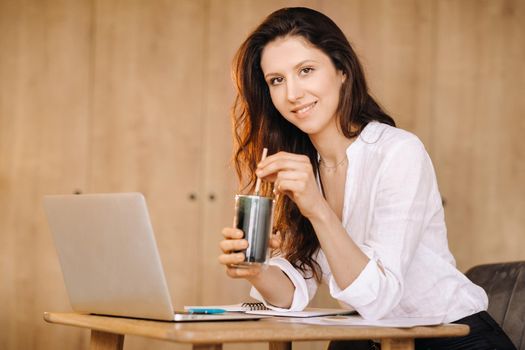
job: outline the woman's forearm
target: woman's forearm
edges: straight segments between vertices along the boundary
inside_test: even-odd
[[[289,278],[281,269],[276,266],[269,266],[256,276],[247,278],[249,282],[253,285],[269,304],[281,308],[289,308],[292,304],[295,287]]]
[[[320,245],[326,257],[335,280],[340,288],[344,289],[350,285],[359,275],[366,266],[369,261],[369,259],[355,243],[345,230],[340,220],[327,203],[321,207],[323,209],[316,211],[316,215],[309,218],[320,242]]]

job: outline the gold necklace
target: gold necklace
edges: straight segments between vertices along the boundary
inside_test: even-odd
[[[325,161],[321,158],[320,159],[319,165],[324,168],[329,172],[336,171],[337,168],[344,164],[347,159],[346,154],[345,156],[341,161],[336,164],[332,166],[326,165]]]

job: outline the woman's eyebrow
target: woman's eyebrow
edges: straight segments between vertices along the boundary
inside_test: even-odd
[[[307,59],[302,61],[301,61],[295,65],[294,64],[293,69],[296,69],[307,63],[317,63],[319,62],[313,59]],[[263,76],[266,78],[272,77],[271,76],[279,75],[279,73],[270,72],[266,74]]]

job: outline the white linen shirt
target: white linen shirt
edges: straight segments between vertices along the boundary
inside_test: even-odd
[[[414,135],[406,131],[377,122],[370,122],[346,151],[348,162],[344,199],[342,224],[348,234],[370,260],[357,278],[348,286],[342,289],[337,285],[323,251],[319,250],[316,259],[321,268],[323,282],[328,284],[331,296],[345,306],[353,308],[365,319],[376,319],[395,317],[442,317],[443,322],[451,322],[486,309],[488,304],[487,296],[482,288],[474,284],[455,268],[455,261],[448,247],[444,213],[433,165],[421,141]],[[278,266],[296,286],[290,310],[296,311],[304,309],[316,293],[318,285],[314,278],[306,278],[283,257],[273,257],[268,264]],[[264,303],[271,309],[283,310],[268,304],[256,289],[252,287],[251,296]]]

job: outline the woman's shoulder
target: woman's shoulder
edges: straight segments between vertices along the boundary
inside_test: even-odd
[[[416,135],[409,131],[396,127],[390,126],[390,125],[374,121],[369,123],[363,130],[359,136],[359,138],[365,145],[369,145],[372,148],[381,153],[388,153],[393,152],[401,147],[407,149],[424,150],[424,146],[420,139]]]

